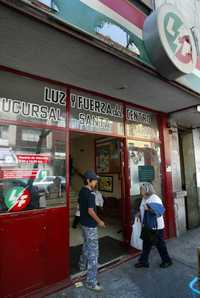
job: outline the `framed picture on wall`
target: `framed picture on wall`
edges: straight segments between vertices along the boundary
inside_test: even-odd
[[[96,146],[96,169],[97,173],[106,173],[110,172],[110,144],[103,144]]]
[[[112,140],[105,142],[104,140],[103,142],[99,141],[96,144],[96,172],[99,174],[103,173],[107,174],[114,173],[119,173],[120,171],[120,144],[118,140]]]
[[[113,190],[113,176],[100,176],[98,187],[99,191],[106,192],[111,192],[112,194]]]

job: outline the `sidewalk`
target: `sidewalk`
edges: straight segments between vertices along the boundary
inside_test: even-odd
[[[152,251],[151,258],[151,265],[149,269],[135,269],[134,267],[135,259],[121,265],[109,271],[101,273],[99,276],[99,280],[104,288],[104,292],[97,294],[88,290],[83,287],[77,288],[73,286],[64,290],[49,296],[49,298],[65,297],[74,298],[91,298],[95,297],[108,298],[162,298],[185,298],[192,297],[188,287],[188,283],[196,273],[197,269],[197,255],[196,251],[197,247],[200,247],[200,228],[195,230],[187,232],[187,233],[178,239],[168,240],[168,248],[174,262],[173,266],[167,269],[160,269],[159,266],[160,260],[156,250]]]

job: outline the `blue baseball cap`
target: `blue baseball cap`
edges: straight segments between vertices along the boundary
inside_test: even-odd
[[[86,179],[93,180],[99,180],[99,176],[97,176],[95,172],[91,170],[87,170],[84,174],[84,178]]]

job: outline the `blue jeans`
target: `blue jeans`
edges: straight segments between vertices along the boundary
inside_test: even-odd
[[[91,228],[83,226],[81,226],[83,239],[84,241],[82,249],[82,253],[80,257],[80,261],[79,263],[81,272],[82,271],[87,270],[87,279],[86,281],[88,286],[93,287],[97,286],[97,281],[98,261],[99,251],[98,236],[98,232],[97,228]]]

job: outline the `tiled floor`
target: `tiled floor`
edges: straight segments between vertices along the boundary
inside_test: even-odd
[[[99,238],[106,236],[109,236],[115,239],[123,241],[122,230],[120,223],[116,220],[112,219],[110,221],[110,219],[106,221],[106,223],[107,225],[105,229],[99,228],[98,230],[99,234]],[[76,246],[82,244],[82,238],[80,226],[76,229],[70,228],[70,246]],[[120,234],[119,232],[120,230]]]

